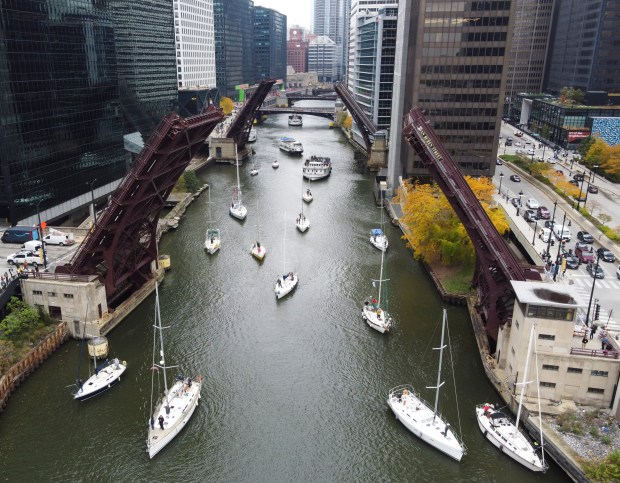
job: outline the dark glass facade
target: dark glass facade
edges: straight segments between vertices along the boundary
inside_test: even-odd
[[[254,60],[256,72],[254,82],[259,82],[264,79],[279,79],[286,80],[287,48],[286,36],[287,28],[287,17],[276,11],[262,7],[256,7],[253,9],[254,23]]]
[[[3,101],[0,105],[0,216],[13,224],[36,213],[37,204],[42,209],[59,204],[89,191],[88,182],[97,179],[96,187],[118,179],[125,174],[129,155],[123,150],[123,122],[120,103],[113,12],[108,2],[85,0],[4,0],[0,6],[0,89]]]
[[[255,74],[253,63],[252,1],[248,0],[214,0],[213,4],[214,14],[216,74],[217,84],[220,94],[233,98],[237,98],[237,92],[235,86],[253,82]]]
[[[548,91],[557,93],[564,87],[573,87],[588,91],[620,92],[620,64],[618,60],[618,45],[620,45],[620,2],[604,0],[591,0],[587,2],[576,0],[559,0],[556,7],[552,37],[553,39],[549,55],[549,66],[545,87]]]

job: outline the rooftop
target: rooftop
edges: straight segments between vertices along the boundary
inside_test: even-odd
[[[545,282],[531,281],[511,281],[517,300],[521,303],[541,305],[556,307],[570,307],[575,308],[586,307],[587,305],[581,298],[578,292],[573,287],[569,286]]]

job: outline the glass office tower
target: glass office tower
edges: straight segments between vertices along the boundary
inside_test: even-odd
[[[254,61],[256,72],[254,82],[259,82],[264,79],[279,79],[286,80],[287,50],[286,31],[287,33],[287,17],[279,12],[274,10],[262,7],[254,7]]]

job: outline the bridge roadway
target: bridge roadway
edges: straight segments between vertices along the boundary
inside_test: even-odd
[[[303,108],[295,107],[270,107],[266,108],[262,107],[258,111],[263,114],[289,114],[312,115],[329,119],[334,120],[334,108],[321,108],[301,107]]]

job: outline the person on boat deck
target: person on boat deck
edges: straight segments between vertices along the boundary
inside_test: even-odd
[[[378,299],[374,298],[372,300],[372,306],[374,310],[377,310],[378,306],[377,304],[378,304],[377,300]]]
[[[214,239],[213,235],[210,239],[210,243],[213,244],[214,243]]]
[[[284,274],[282,278],[282,280],[286,280],[288,276],[288,274]]]
[[[158,419],[159,424],[162,431],[164,428],[164,419],[163,415],[160,415]]]
[[[276,283],[278,287],[281,287],[281,280],[278,278]]]

